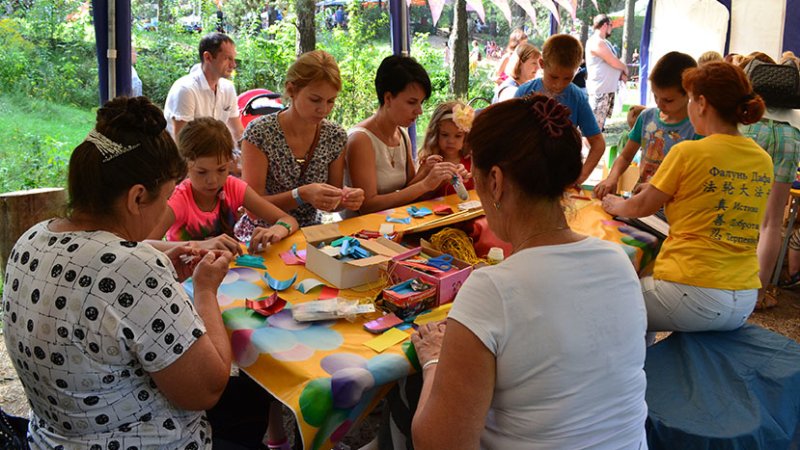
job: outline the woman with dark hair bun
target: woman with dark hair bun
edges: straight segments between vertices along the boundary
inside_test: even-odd
[[[412,338],[422,368],[423,388],[412,426],[414,445],[417,449],[481,448],[492,449],[640,448],[646,445],[644,423],[646,418],[644,360],[645,312],[637,275],[627,256],[618,245],[572,232],[567,223],[560,199],[582,172],[580,135],[569,120],[569,110],[554,99],[537,94],[494,104],[477,116],[467,141],[473,152],[476,189],[484,207],[490,228],[499,238],[513,244],[513,254],[502,263],[474,272],[460,290],[446,323],[424,324]]]
[[[202,412],[215,404],[226,386],[231,364],[231,349],[216,300],[217,289],[227,272],[230,257],[190,247],[173,248],[165,254],[142,242],[165,213],[175,182],[185,175],[186,166],[166,129],[163,113],[145,97],[113,99],[98,110],[96,126],[71,155],[68,182],[71,212],[65,217],[41,222],[23,234],[12,250],[6,270],[3,300],[5,342],[32,407],[27,437],[34,448],[210,448],[212,431]],[[178,281],[193,276],[193,303]]]
[[[742,69],[725,62],[712,62],[682,72],[683,87],[689,96],[688,114],[697,134],[707,137],[696,141],[684,141],[673,146],[648,186],[628,201],[616,196],[605,196],[602,204],[609,214],[630,217],[641,217],[653,214],[663,206],[670,225],[669,234],[656,260],[653,276],[642,279],[642,289],[647,309],[649,331],[700,331],[737,329],[745,323],[755,306],[760,283],[757,250],[760,225],[764,216],[773,181],[773,167],[769,155],[751,139],[741,135],[737,125],[756,123],[765,111],[764,101],[756,94]]]

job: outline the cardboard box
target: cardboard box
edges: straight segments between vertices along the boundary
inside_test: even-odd
[[[329,244],[342,236],[339,230],[338,225],[334,223],[301,228],[307,241],[306,268],[339,289],[346,289],[376,281],[380,278],[381,272],[392,258],[408,251],[408,249],[385,238],[374,240],[357,239],[361,246],[370,251],[374,255],[366,258],[348,261],[342,261],[324,253],[317,247],[321,244]]]
[[[473,267],[466,262],[455,259],[452,261],[453,268],[446,272],[435,275],[425,273],[416,269],[398,264],[398,261],[410,258],[417,255],[422,251],[426,254],[432,256],[439,256],[443,253],[431,247],[431,244],[423,239],[420,244],[422,246],[405,253],[394,257],[389,264],[389,271],[392,282],[397,283],[413,278],[419,278],[427,283],[432,284],[436,287],[437,292],[435,306],[445,304],[453,301],[458,291],[472,272]]]

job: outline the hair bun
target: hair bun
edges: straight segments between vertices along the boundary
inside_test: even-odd
[[[166,127],[166,120],[161,110],[146,97],[119,97],[110,101],[97,111],[97,130],[104,130],[108,127],[126,130],[135,134],[142,134],[153,137],[159,135]]]
[[[570,114],[570,110],[553,98],[545,98],[538,96],[530,99],[531,102],[530,109],[539,122],[542,129],[550,138],[556,138],[560,137],[564,134],[565,130],[571,127],[571,123],[569,119]]]

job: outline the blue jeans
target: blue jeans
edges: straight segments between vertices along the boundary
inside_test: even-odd
[[[684,331],[688,332],[733,330],[742,326],[754,309],[757,299],[757,289],[737,290],[727,290],[699,287],[645,277],[641,282],[648,318],[648,331]]]

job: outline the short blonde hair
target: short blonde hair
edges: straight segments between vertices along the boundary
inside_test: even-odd
[[[700,55],[697,61],[698,65],[703,64],[710,62],[717,61],[721,61],[725,59],[721,54],[717,52],[712,50],[713,51],[707,51]]]
[[[320,50],[313,50],[299,56],[295,62],[288,69],[285,82],[285,91],[287,92],[292,89],[299,90],[317,81],[325,81],[331,84],[337,91],[341,90],[342,84],[338,66],[334,58],[327,52]]]
[[[583,58],[583,48],[580,42],[575,37],[565,34],[558,34],[552,36],[545,41],[542,50],[543,67],[545,68],[556,66],[566,68],[577,69],[580,65]]]

